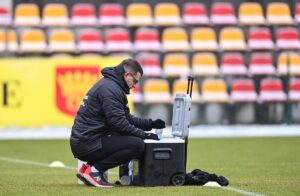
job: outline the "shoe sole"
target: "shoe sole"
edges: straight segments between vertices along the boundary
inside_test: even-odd
[[[76,175],[78,179],[84,183],[85,185],[89,186],[93,186],[90,182],[85,179],[81,173],[77,173]]]
[[[93,186],[97,187],[106,188],[111,188],[114,186],[105,185],[101,185],[96,182],[92,177],[86,174],[83,174],[82,176],[87,182]]]

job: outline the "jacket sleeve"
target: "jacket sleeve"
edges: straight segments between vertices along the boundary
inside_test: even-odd
[[[146,119],[140,118],[130,114],[129,117],[129,121],[135,126],[146,131],[150,131],[152,128],[151,123],[152,125],[152,119]]]
[[[105,97],[102,97],[103,102],[102,103],[102,108],[108,124],[112,131],[114,131],[118,132],[123,135],[130,135],[139,137],[144,139],[146,134],[143,130],[137,128],[129,122],[126,118],[124,106],[122,102],[122,96],[115,92],[114,91],[113,93],[111,89],[106,89]]]

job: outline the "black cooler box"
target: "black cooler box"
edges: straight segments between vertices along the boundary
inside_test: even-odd
[[[150,186],[182,185],[183,185],[185,178],[186,155],[190,120],[191,95],[181,93],[176,95],[174,102],[173,108],[172,125],[172,134],[173,138],[164,138],[159,141],[151,140],[144,140],[145,144],[145,152],[142,158],[138,160],[134,161],[133,168],[133,185]]]

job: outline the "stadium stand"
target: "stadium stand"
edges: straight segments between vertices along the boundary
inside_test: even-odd
[[[265,20],[262,6],[258,3],[254,2],[243,2],[240,4],[239,11],[239,20],[241,24],[246,25],[263,25],[265,22]]]
[[[68,26],[69,24],[69,19],[67,7],[65,4],[55,3],[49,3],[48,5],[47,3],[43,9],[42,18],[42,24],[45,26]]]
[[[300,39],[299,34],[300,12],[300,2],[296,1],[173,1],[150,2],[126,1],[119,2],[103,1],[47,1],[36,3],[20,1],[13,2],[12,7],[0,2],[0,47],[1,57],[38,56],[59,58],[63,56],[89,56],[134,57],[143,65],[145,78],[141,83],[142,91],[137,91],[143,98],[145,94],[143,83],[151,79],[161,79],[169,85],[173,92],[176,78],[184,79],[189,74],[194,74],[197,83],[205,93],[201,92],[201,102],[197,103],[200,109],[208,110],[212,107],[219,112],[215,118],[206,116],[203,122],[198,118],[196,123],[218,123],[227,122],[216,118],[226,113],[226,103],[233,103],[233,115],[235,123],[252,123],[261,122],[251,116],[257,110],[263,108],[266,101],[260,102],[261,96],[256,97],[258,108],[251,108],[255,101],[242,101],[236,100],[232,96],[239,88],[254,89],[261,95],[262,82],[266,76],[281,80],[284,87],[283,91],[287,96],[289,81],[300,79]],[[204,86],[216,80],[226,86],[222,96],[227,97],[222,100],[214,100],[217,96],[206,98],[209,93]],[[248,119],[243,115],[246,110],[250,115]],[[280,122],[276,120],[266,119],[266,122]],[[230,100],[228,94],[227,89],[231,89]],[[286,109],[290,100],[286,99]]]
[[[166,54],[163,60],[163,70],[165,75],[170,78],[179,77],[187,77],[190,71],[189,65],[189,61],[188,57],[186,53],[168,53],[170,54]]]
[[[93,4],[85,3],[77,3],[73,5],[71,15],[71,24],[74,26],[94,26],[98,23],[97,22],[96,10]]]
[[[205,53],[196,53],[193,55],[192,62],[192,72],[194,76],[199,77],[217,76],[219,74],[219,70],[216,56],[212,53],[207,53],[207,52]]]
[[[242,76],[247,74],[247,69],[244,62],[244,58],[242,54],[240,53],[225,53],[222,55],[220,67],[221,74],[225,76],[226,75]]]
[[[39,29],[27,29],[27,30],[23,32],[20,38],[20,48],[21,52],[26,53],[44,53],[47,51],[47,47],[45,35],[43,31]]]
[[[103,3],[99,9],[99,25],[104,26],[123,26],[127,23],[126,22],[124,14],[124,8],[121,4],[115,3]]]
[[[40,18],[39,9],[37,5],[32,3],[22,3],[18,5],[17,4],[14,15],[14,24],[17,26],[39,26],[41,22]]]
[[[241,29],[237,27],[225,27],[220,31],[219,40],[220,44],[220,48],[225,51],[243,51],[246,49],[246,45],[244,35]]]
[[[78,36],[78,41],[77,48],[79,52],[102,52],[104,49],[104,45],[102,36],[101,32],[97,29],[81,29]]]
[[[135,31],[134,43],[134,47],[136,51],[155,51],[159,52],[161,49],[161,45],[158,31],[156,28],[152,28],[142,27]]]
[[[214,2],[213,4],[212,2],[211,15],[211,20],[212,24],[217,25],[232,25],[237,24],[237,19],[235,15],[234,6],[229,2]]]
[[[155,24],[159,26],[164,26],[179,25],[181,24],[181,20],[180,11],[178,7],[175,3],[157,3],[155,6],[154,10],[154,14]]]
[[[0,26],[6,26],[11,25],[12,21],[12,19],[11,12],[9,8],[5,6],[0,6]]]
[[[161,77],[162,75],[162,70],[160,64],[160,58],[158,54],[154,53],[139,53],[136,57],[137,61],[140,62],[143,67],[144,72],[144,76],[147,77]]]
[[[251,50],[271,50],[274,48],[274,44],[272,40],[272,36],[270,31],[268,28],[264,27],[251,27],[248,34],[248,48]]]
[[[291,25],[293,22],[293,20],[291,16],[291,12],[289,7],[287,3],[283,2],[270,2],[267,6],[267,11],[266,16],[267,20],[270,25]]]
[[[189,2],[187,3],[185,3],[183,8],[182,15],[182,20],[184,24],[189,25],[208,25],[209,23],[209,18],[207,14],[207,10],[204,4],[203,3]]]
[[[211,28],[207,27],[202,27],[200,28],[195,28],[192,30],[191,37],[191,46],[193,50],[200,51],[216,51],[219,49],[218,45],[215,31]]]
[[[49,43],[49,51],[52,52],[56,53],[57,52],[64,52],[71,53],[75,52],[76,48],[75,40],[74,35],[72,31],[68,29],[52,29],[51,33],[50,33],[48,41]]]
[[[153,25],[154,20],[153,22],[152,10],[149,4],[143,3],[132,3],[127,7],[126,12],[127,24],[130,26],[142,26]]]

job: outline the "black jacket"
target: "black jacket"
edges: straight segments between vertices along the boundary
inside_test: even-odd
[[[101,138],[106,136],[115,134],[122,135],[127,135],[139,137],[145,139],[145,131],[151,130],[152,119],[143,119],[135,117],[129,113],[128,102],[126,94],[129,94],[129,88],[123,76],[125,71],[122,65],[103,69],[101,73],[104,77],[100,80],[89,90],[82,103],[77,113],[72,130],[70,141],[72,151],[75,157],[83,156],[102,148]]]

